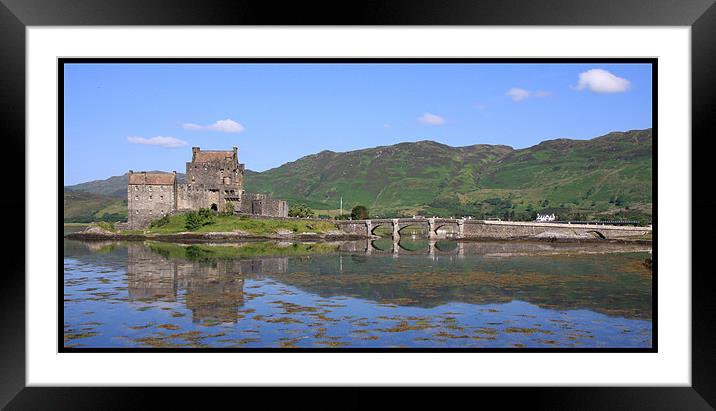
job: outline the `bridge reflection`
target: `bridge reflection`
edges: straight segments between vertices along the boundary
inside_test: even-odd
[[[397,256],[402,254],[409,255],[425,255],[429,256],[444,255],[455,255],[464,257],[464,243],[459,243],[448,241],[432,239],[408,240],[399,238],[398,240],[394,238],[385,238],[352,242],[341,248],[342,251],[363,252],[369,255],[374,254],[390,254]]]

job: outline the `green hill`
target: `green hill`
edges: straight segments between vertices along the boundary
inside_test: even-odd
[[[326,151],[305,157],[273,169],[246,177],[246,190],[271,193],[275,198],[285,198],[292,202],[304,202],[317,210],[336,209],[342,195],[345,210],[357,204],[367,205],[373,215],[473,215],[477,217],[494,216],[528,219],[537,211],[554,212],[570,218],[619,213],[621,217],[644,217],[651,214],[652,190],[652,142],[651,129],[636,131],[616,132],[590,140],[550,140],[526,149],[515,150],[506,146],[477,145],[465,147],[452,147],[430,141],[422,141],[341,153]]]
[[[589,140],[562,139],[546,141],[532,147],[520,149],[499,145],[475,145],[464,147],[453,147],[431,141],[397,144],[341,153],[323,151],[263,172],[246,171],[245,190],[252,192],[264,192],[293,203],[305,203],[321,214],[335,214],[342,196],[344,211],[360,204],[367,206],[372,216],[431,215],[449,216],[470,215],[480,218],[497,216],[518,219],[533,219],[535,212],[554,212],[562,218],[625,218],[650,219],[652,200],[652,129],[613,133]],[[70,186],[68,190],[89,192],[100,196],[92,199],[70,200],[70,204],[78,210],[85,206],[84,216],[95,209],[93,216],[104,209],[99,207],[107,197],[118,199],[126,197],[127,174],[106,179]]]
[[[120,176],[113,176],[103,180],[96,180],[69,186],[64,186],[65,190],[86,192],[108,196],[126,198],[127,194],[128,172]],[[185,174],[177,173],[177,179],[180,183],[185,181]],[[167,173],[162,171],[150,171],[153,173]]]
[[[63,222],[70,222],[116,221],[122,221],[127,219],[127,203],[126,199],[85,192],[66,190],[64,191],[63,212]]]

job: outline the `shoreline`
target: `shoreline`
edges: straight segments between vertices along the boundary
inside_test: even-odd
[[[231,232],[219,232],[197,233],[185,232],[173,234],[126,234],[106,232],[80,232],[65,234],[63,237],[71,240],[94,241],[156,241],[182,243],[208,243],[266,241],[345,241],[378,240],[386,237],[333,233],[320,234],[316,233],[266,234],[254,234]],[[576,238],[536,237],[493,238],[473,237],[464,237],[462,238],[440,238],[435,240],[466,242],[517,242],[591,244],[633,244],[652,245],[652,240],[646,239],[598,239]]]
[[[286,234],[254,234],[230,232],[219,232],[197,233],[185,232],[173,234],[132,234],[88,232],[77,232],[66,234],[64,238],[87,241],[146,241],[151,240],[156,241],[186,243],[230,242],[243,241],[284,241],[288,240],[309,241],[344,241],[369,240],[375,238],[361,235],[329,233],[325,234],[312,233]]]

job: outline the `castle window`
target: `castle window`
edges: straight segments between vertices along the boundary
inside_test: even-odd
[[[160,198],[160,200],[163,200],[163,195],[161,195]]]
[[[148,189],[151,193],[152,189],[152,186],[148,186]]]
[[[135,195],[135,200],[139,200],[139,196],[137,195]]]
[[[136,210],[135,214],[139,214],[139,210]]]
[[[149,200],[152,200],[152,195],[150,195],[149,198]]]
[[[139,190],[139,186],[135,186],[135,191],[138,191]]]

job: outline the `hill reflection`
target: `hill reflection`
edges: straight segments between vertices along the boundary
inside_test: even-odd
[[[612,316],[642,319],[651,319],[651,274],[642,264],[645,255],[643,246],[601,245],[531,243],[457,243],[446,241],[434,243],[423,241],[398,246],[364,241],[341,243],[253,243],[210,245],[183,245],[163,243],[139,243],[119,244],[78,243],[64,246],[68,257],[83,259],[99,253],[111,253],[122,259],[126,254],[128,291],[131,300],[176,301],[181,296],[194,316],[193,321],[236,322],[245,299],[244,280],[266,278],[326,298],[337,296],[357,298],[387,304],[430,308],[453,302],[459,302],[479,305],[501,303],[519,300],[554,310],[586,309]]]

